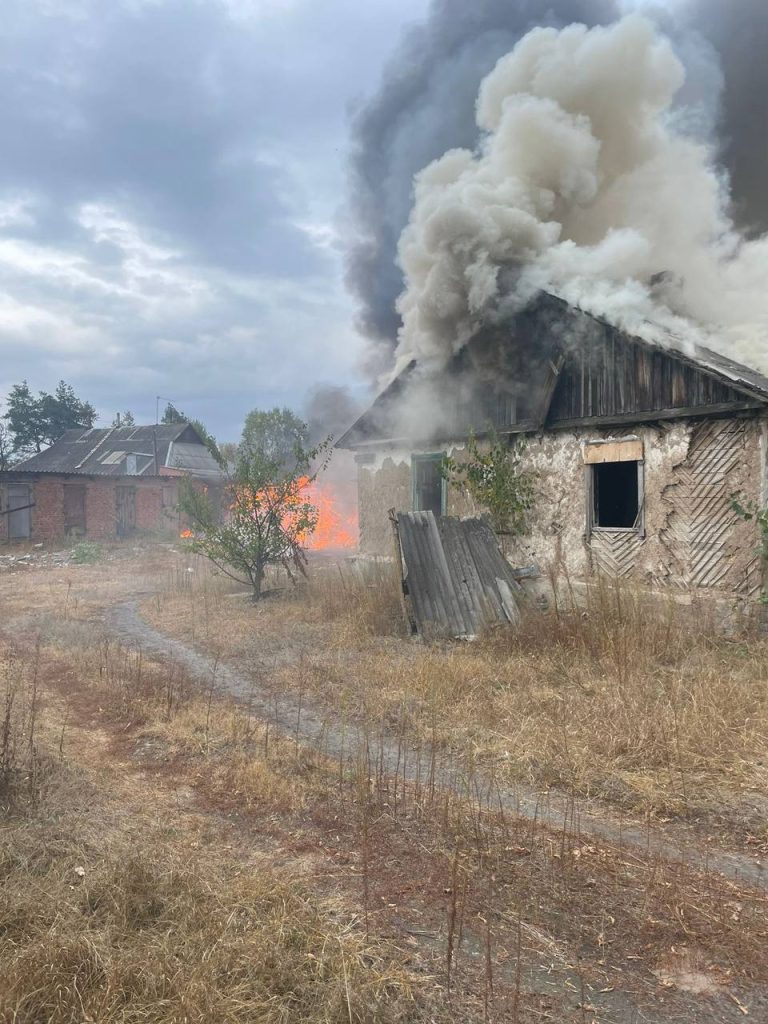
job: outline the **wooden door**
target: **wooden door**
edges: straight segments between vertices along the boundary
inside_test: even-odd
[[[445,482],[441,472],[442,454],[412,455],[412,486],[413,490],[412,503],[414,511],[431,511],[438,517],[445,514],[446,495]]]
[[[117,537],[126,537],[134,532],[136,525],[136,493],[134,487],[124,486],[118,486],[116,489]]]
[[[26,484],[9,484],[7,490],[7,497],[9,514],[8,535],[10,540],[30,539],[31,533],[31,487]]]
[[[86,519],[85,512],[86,490],[85,484],[64,484],[64,530],[66,536],[81,537],[86,534]]]

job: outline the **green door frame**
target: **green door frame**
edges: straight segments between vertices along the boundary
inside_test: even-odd
[[[412,510],[418,511],[417,500],[416,469],[417,464],[422,463],[433,462],[440,463],[444,458],[446,453],[440,452],[435,453],[411,454],[411,479],[412,501],[411,499]],[[440,514],[444,516],[446,514],[447,500],[447,483],[444,477],[441,477],[441,509]]]

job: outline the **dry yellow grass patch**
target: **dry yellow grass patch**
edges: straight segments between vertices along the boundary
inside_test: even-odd
[[[265,863],[243,863],[242,856],[209,842],[201,851],[177,828],[168,828],[133,813],[126,829],[116,828],[103,785],[89,794],[89,808],[83,813],[83,780],[74,777],[53,789],[30,820],[6,822],[0,834],[0,962],[0,1019],[24,1024],[74,1024],[78,1022],[160,1022],[264,1021],[410,1021],[420,1019],[408,974],[384,946],[366,940],[342,902],[314,897],[304,880],[289,870],[275,870]]]
[[[480,761],[508,776],[540,785],[554,785],[663,813],[731,812],[758,829],[768,800],[768,766],[763,755],[768,736],[768,642],[757,634],[729,640],[718,635],[701,609],[684,609],[671,601],[651,600],[629,589],[607,585],[592,592],[587,608],[577,612],[528,613],[520,630],[500,629],[477,642],[425,646],[396,639],[401,624],[396,582],[390,570],[378,566],[369,571],[322,566],[303,587],[254,608],[248,601],[215,598],[216,586],[202,569],[184,594],[175,589],[148,603],[145,611],[156,625],[218,653],[246,668],[272,656],[276,685],[301,691],[345,714],[451,748],[462,760]]]
[[[220,822],[193,811],[175,812],[168,791],[152,788],[144,772],[110,759],[111,739],[100,732],[93,715],[133,712],[144,701],[145,736],[162,738],[181,752],[196,751],[210,788],[226,787],[232,799],[266,805],[268,810],[291,809],[302,799],[300,772],[285,778],[276,770],[290,745],[273,744],[267,760],[252,748],[257,736],[241,709],[209,704],[192,694],[182,707],[166,708],[162,688],[153,698],[151,662],[139,666],[123,653],[96,648],[66,655],[79,671],[102,670],[79,680],[77,692],[44,689],[43,676],[57,677],[63,663],[43,644],[25,652],[4,650],[0,671],[5,712],[0,843],[0,1020],[21,1024],[148,1024],[209,1024],[214,1021],[284,1023],[291,1021],[406,1022],[435,1018],[424,992],[416,999],[401,953],[364,935],[354,911],[340,898],[318,897],[299,870],[273,867],[264,855],[227,843]]]

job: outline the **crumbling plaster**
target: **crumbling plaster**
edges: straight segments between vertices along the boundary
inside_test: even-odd
[[[645,534],[626,537],[627,548],[619,562],[622,574],[647,584],[686,583],[691,550],[674,550],[676,531],[669,527],[676,508],[672,489],[688,474],[692,439],[703,423],[736,424],[742,450],[732,459],[728,477],[711,481],[721,489],[712,499],[719,510],[721,527],[732,491],[740,491],[747,500],[761,502],[766,490],[766,460],[768,456],[768,433],[765,419],[720,421],[680,420],[657,424],[607,429],[589,428],[550,432],[528,437],[522,463],[537,474],[535,506],[531,513],[529,534],[507,545],[507,556],[518,565],[536,563],[542,570],[577,582],[614,563],[605,557],[605,543],[622,543],[622,537],[586,536],[586,493],[582,443],[609,438],[639,437],[644,444]],[[362,554],[391,556],[393,548],[387,509],[406,510],[411,508],[411,454],[437,450],[394,447],[362,456],[358,465],[361,550]],[[760,589],[761,566],[756,569],[757,532],[755,526],[728,515],[726,525],[731,545],[719,555],[728,561],[718,586],[740,591]],[[467,515],[479,512],[467,494],[451,485],[446,498],[448,515]],[[460,459],[464,444],[450,444],[443,448]],[[706,528],[697,543],[707,545]]]

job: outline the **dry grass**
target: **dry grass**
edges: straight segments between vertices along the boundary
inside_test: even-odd
[[[67,807],[60,789],[53,804],[33,821],[5,828],[0,839],[0,961],[0,1019],[21,1024],[74,1024],[78,1022],[172,1022],[255,1021],[412,1021],[419,1017],[408,976],[381,945],[366,939],[340,901],[319,900],[293,872],[272,870],[267,863],[249,864],[213,845],[201,853],[188,848],[180,836],[134,819],[131,838],[94,825],[92,813],[86,826]]]
[[[40,647],[39,643],[25,657],[17,646],[0,649],[0,772],[0,808],[9,811],[23,806],[34,805],[38,798],[40,789],[50,769],[50,760],[39,744],[41,708],[40,678]]]
[[[704,610],[648,599],[626,587],[606,585],[592,590],[586,609],[576,612],[527,613],[519,630],[499,629],[473,644],[396,644],[391,638],[403,630],[396,579],[387,567],[357,570],[327,566],[314,573],[304,588],[253,607],[247,602],[216,598],[203,570],[184,594],[172,589],[148,604],[147,613],[158,626],[251,669],[258,657],[270,662],[277,686],[302,690],[337,711],[453,749],[457,757],[493,766],[508,777],[541,786],[553,785],[661,814],[721,814],[750,831],[761,829],[768,800],[768,768],[763,754],[768,738],[768,641],[755,634],[736,639],[719,636]]]
[[[224,843],[215,833],[200,844],[199,813],[179,815],[131,771],[117,782],[109,742],[94,729],[96,720],[112,721],[115,738],[131,729],[131,743],[162,742],[167,755],[178,759],[177,784],[185,771],[201,792],[262,813],[294,812],[305,800],[304,767],[289,741],[270,741],[242,708],[208,699],[175,675],[175,701],[160,666],[108,644],[63,650],[39,644],[27,650],[4,651],[6,725],[3,770],[5,805],[0,836],[0,1020],[22,1024],[54,1024],[241,1021],[394,1022],[421,1020],[423,1000],[413,996],[411,976],[397,950],[365,935],[353,908],[340,897],[317,894],[297,869],[273,867],[265,856]],[[44,680],[48,683],[45,713],[41,710]]]
[[[87,594],[74,593],[84,617],[51,609],[38,656],[47,691],[39,746],[54,750],[65,718],[64,755],[81,767],[60,766],[42,782],[26,816],[6,820],[0,839],[0,1020],[27,1022],[269,1021],[630,1020],[655,993],[657,975],[674,988],[687,971],[712,992],[703,1003],[670,1011],[669,1019],[718,1020],[741,1000],[757,1020],[768,972],[762,944],[768,929],[764,893],[582,835],[575,819],[557,831],[494,809],[495,794],[443,792],[426,771],[415,787],[378,769],[376,739],[382,726],[412,744],[419,736],[451,750],[456,763],[489,766],[503,774],[609,791],[622,801],[686,795],[685,810],[721,783],[731,797],[742,769],[724,770],[726,756],[749,758],[762,735],[763,695],[755,685],[763,641],[720,642],[683,630],[676,611],[651,621],[636,594],[605,592],[586,614],[527,618],[519,632],[498,631],[476,643],[425,647],[375,633],[393,620],[392,590],[376,609],[379,589],[362,576],[366,595],[332,573],[255,608],[180,560],[172,592],[146,606],[186,639],[254,667],[260,675],[360,719],[372,742],[370,762],[328,762],[255,719],[247,706],[194,686],[178,667],[108,643],[93,622]],[[650,778],[651,796],[608,788],[644,773]],[[717,743],[714,767],[694,761],[695,746]],[[277,647],[264,667],[263,644],[269,635],[288,648],[279,662]],[[19,653],[29,681],[36,653],[33,638]],[[727,698],[708,697],[719,672],[728,683]],[[391,934],[416,957],[375,937]]]

